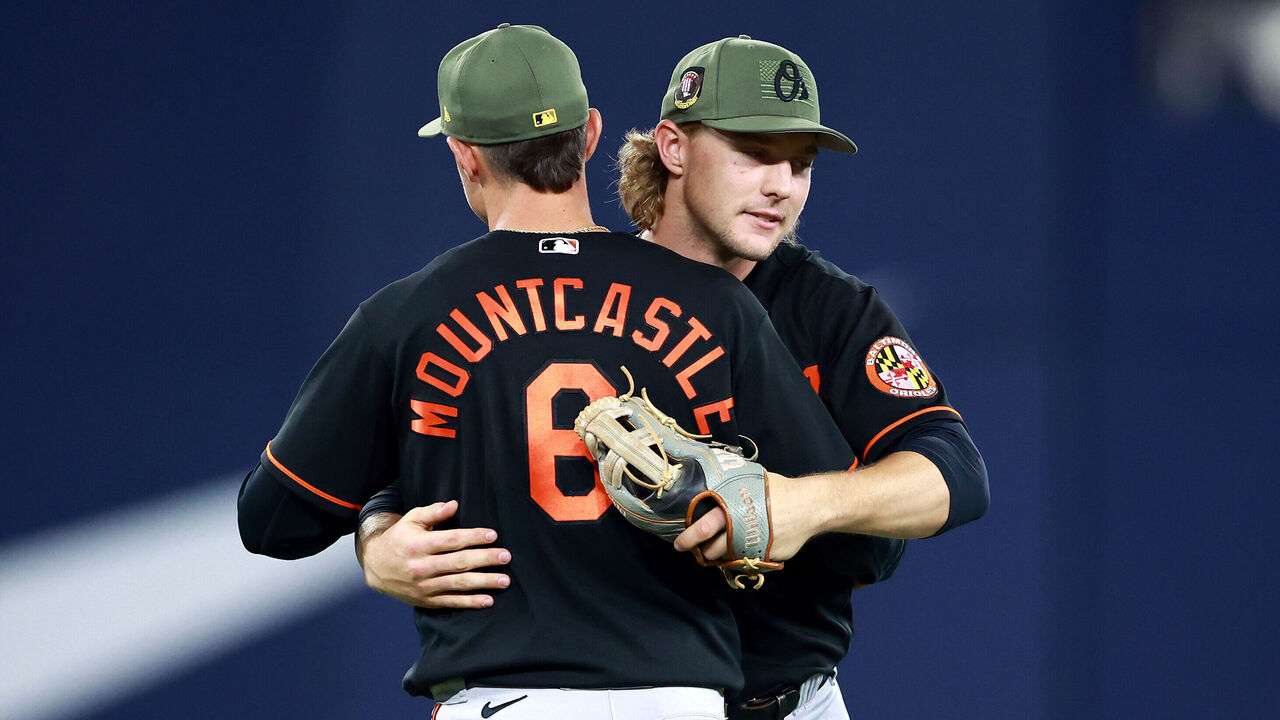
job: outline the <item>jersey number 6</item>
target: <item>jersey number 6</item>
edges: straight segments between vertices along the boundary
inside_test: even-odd
[[[617,395],[617,390],[594,364],[558,362],[550,364],[526,386],[526,418],[530,489],[532,499],[553,519],[560,522],[597,520],[609,508],[610,501],[600,482],[597,468],[588,450],[572,428],[556,428],[553,421],[553,400],[562,390],[581,390],[590,402],[606,396]],[[584,457],[591,463],[595,484],[589,493],[582,495],[565,495],[557,484],[556,457]]]

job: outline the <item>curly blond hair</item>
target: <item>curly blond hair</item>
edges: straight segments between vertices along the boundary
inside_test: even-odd
[[[670,173],[663,163],[657,149],[652,130],[642,132],[633,128],[626,133],[623,144],[618,153],[615,165],[619,173],[617,188],[618,198],[625,211],[635,225],[642,230],[652,230],[663,215],[664,209],[664,197]],[[688,123],[678,126],[685,134],[691,136],[702,128],[701,123]]]
[[[643,132],[633,129],[626,133],[615,163],[619,176],[617,183],[617,196],[627,215],[640,230],[652,231],[664,213],[664,198],[670,174],[660,158],[652,130]],[[797,214],[793,226],[779,241],[785,244],[795,244],[798,240],[797,231],[801,216]],[[705,127],[701,123],[693,122],[679,125],[680,130],[691,138]]]

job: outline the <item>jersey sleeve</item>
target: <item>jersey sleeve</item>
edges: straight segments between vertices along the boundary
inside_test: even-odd
[[[338,538],[354,529],[350,521],[329,513],[294,494],[259,464],[246,477],[242,484],[237,503],[238,526],[243,545],[251,552],[282,559],[298,559],[316,554],[333,544]]]
[[[741,433],[756,443],[760,453],[758,461],[772,472],[793,476],[847,469],[854,463],[854,457],[843,437],[769,320],[765,317],[750,342],[740,367],[735,368],[733,383],[738,425]]]
[[[861,462],[869,463],[888,453],[895,443],[916,423],[936,417],[960,418],[957,412],[948,405],[944,385],[927,365],[900,321],[874,288],[867,286],[858,291],[843,282],[832,282],[823,292],[815,293],[806,314],[815,321],[814,335],[823,345],[816,370],[810,372],[810,379]]]
[[[262,465],[295,494],[330,512],[354,519],[365,500],[395,479],[397,460],[391,406],[392,370],[379,353],[368,316],[358,309],[306,378],[277,435],[269,442],[261,457]]]
[[[987,473],[985,463],[961,421],[955,417],[939,416],[925,422],[914,423],[911,429],[896,444],[894,449],[912,451],[929,459],[940,471],[948,487],[950,503],[948,518],[935,534],[941,534],[961,525],[980,518],[987,511],[990,501]]]
[[[387,513],[403,515],[409,510],[405,506],[402,480],[398,478],[390,485],[377,493],[365,503],[360,512],[359,520],[361,524],[368,518],[378,514]]]

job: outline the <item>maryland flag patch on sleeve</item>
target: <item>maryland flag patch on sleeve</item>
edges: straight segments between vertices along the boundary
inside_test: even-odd
[[[865,362],[868,379],[875,388],[888,395],[905,398],[930,398],[937,394],[938,387],[918,353],[905,341],[897,337],[885,336],[873,343],[867,351]]]

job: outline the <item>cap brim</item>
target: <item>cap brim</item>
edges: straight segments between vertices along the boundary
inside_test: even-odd
[[[709,120],[705,119],[700,122],[705,125],[719,130],[748,133],[788,133],[805,132],[814,133],[816,142],[820,148],[848,154],[857,153],[857,146],[845,135],[817,123],[801,118],[770,115],[761,115]]]
[[[441,134],[442,130],[442,118],[438,117],[421,127],[418,131],[418,137],[427,138],[435,137]]]

